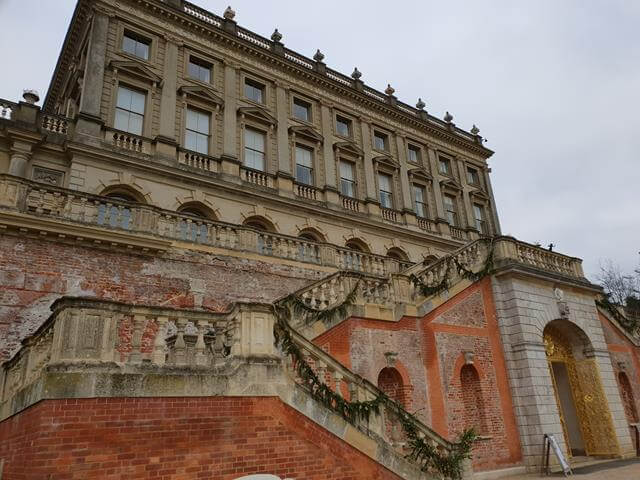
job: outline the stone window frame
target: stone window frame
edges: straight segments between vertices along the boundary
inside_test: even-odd
[[[144,81],[138,79],[126,74],[126,72],[119,71],[114,75],[113,82],[114,86],[109,111],[109,117],[106,125],[116,130],[115,123],[118,93],[121,85],[127,88],[140,91],[145,94],[145,108],[143,120],[143,125],[141,137],[148,138],[152,137],[153,130],[152,126],[153,122],[153,98],[156,87]],[[129,134],[136,136],[136,134]]]
[[[273,126],[266,125],[250,118],[245,117],[240,119],[240,136],[239,134],[241,155],[240,154],[241,167],[246,169],[255,170],[251,167],[248,167],[245,162],[245,132],[247,128],[255,131],[264,135],[265,139],[264,164],[264,170],[261,172],[268,174],[274,174],[275,172],[272,163],[272,159],[277,158],[273,143],[275,133]]]
[[[257,107],[269,110],[270,112],[269,103],[274,94],[273,89],[272,82],[264,77],[249,71],[242,70],[240,74],[240,94],[239,99],[244,102]],[[263,103],[257,102],[245,96],[245,85],[247,80],[258,84],[263,85]]]
[[[157,64],[157,50],[160,36],[156,33],[155,33],[119,19],[117,27],[116,50],[118,54],[143,63],[152,68]],[[145,59],[129,53],[123,50],[123,42],[125,31],[129,31],[133,34],[149,40],[149,58]]]
[[[332,127],[334,136],[338,137],[338,138],[347,140],[352,142],[356,140],[355,139],[356,117],[341,110],[334,109],[333,114],[333,118]],[[337,121],[338,117],[341,117],[349,122],[349,136],[340,135],[337,131]]]
[[[430,199],[431,198],[430,191],[431,186],[429,181],[419,178],[411,177],[409,181],[411,188],[410,194],[412,203],[412,209],[417,217],[432,220],[434,219],[434,207]],[[414,186],[418,186],[423,189],[424,193],[422,202],[425,206],[426,216],[423,217],[419,216],[416,210],[416,205],[417,201],[415,197],[415,193]]]
[[[374,152],[378,152],[382,154],[388,155],[392,155],[391,141],[392,137],[392,133],[386,129],[382,127],[375,125],[371,125],[371,147]],[[381,149],[376,148],[375,141],[376,133],[384,135],[384,141],[385,149],[381,150]]]
[[[400,172],[399,165],[395,164],[392,158],[387,156],[383,157],[377,157],[373,159],[374,169],[374,182],[377,196],[376,200],[380,203],[380,192],[379,175],[382,174],[390,176],[392,183],[392,190],[391,194],[392,200],[392,205],[391,210],[401,210],[397,207],[401,205],[400,200],[401,199],[400,194],[401,189],[400,180]],[[381,207],[382,208],[389,208],[387,207]]]
[[[315,126],[315,115],[317,110],[317,101],[297,91],[292,91],[289,96],[289,105],[290,119],[291,119],[304,125]],[[294,105],[296,100],[299,100],[309,105],[309,120],[306,121],[299,118],[294,115]]]
[[[292,154],[293,166],[294,183],[312,187],[316,187],[319,183],[318,180],[319,174],[317,156],[317,148],[300,139],[293,142]],[[297,174],[297,162],[296,155],[297,147],[310,151],[311,155],[311,184],[306,184],[298,181]]]
[[[348,162],[354,165],[355,189],[355,197],[347,197],[357,200],[363,200],[366,196],[366,181],[364,169],[364,154],[353,151],[349,148],[334,148],[334,158],[336,183],[338,190],[339,196],[346,196],[342,194],[341,185],[340,162],[343,161]]]
[[[321,183],[321,163],[322,143],[318,140],[314,140],[303,134],[299,134],[291,133],[289,136],[289,144],[290,160],[295,184],[297,183],[296,172],[297,165],[295,149],[298,145],[311,151],[312,153],[313,182],[307,186],[318,187]]]
[[[214,157],[219,157],[222,153],[221,149],[216,140],[216,133],[223,128],[223,120],[221,112],[218,105],[213,110],[211,106],[197,100],[198,99],[183,98],[182,105],[182,113],[180,121],[180,143],[181,147],[187,150],[186,146],[187,114],[189,108],[209,114],[209,133],[208,154],[193,151],[194,153]]]
[[[422,145],[418,142],[411,139],[406,139],[406,148],[407,152],[406,153],[407,163],[411,165],[415,165],[424,166],[425,162],[424,163],[425,155],[425,150]],[[417,162],[412,162],[409,158],[409,151],[410,149],[418,150],[418,157]]]
[[[450,185],[446,185],[441,190],[442,198],[443,212],[448,223],[451,226],[459,228],[465,228],[466,224],[464,212],[463,205],[461,197],[462,193],[459,189],[451,187]],[[447,216],[447,212],[445,198],[447,196],[452,197],[457,221],[455,225],[451,224]]]
[[[455,178],[455,162],[456,160],[455,155],[439,150],[436,150],[437,173],[441,176],[449,178]],[[440,166],[441,159],[447,161],[449,166],[449,172],[445,172],[441,171]]]
[[[472,211],[473,223],[472,228],[477,230],[476,223],[475,213],[474,209],[474,205],[482,206],[484,214],[484,221],[488,231],[484,233],[489,236],[494,230],[493,219],[490,200],[483,194],[479,194],[478,192],[469,192],[469,199]]]
[[[218,80],[218,74],[221,70],[222,64],[220,60],[204,53],[190,46],[185,46],[183,50],[183,60],[182,77],[185,82],[192,82],[220,92],[222,91],[222,85]],[[189,64],[191,57],[192,57],[201,62],[211,65],[211,74],[209,83],[203,81],[192,77],[189,74]]]

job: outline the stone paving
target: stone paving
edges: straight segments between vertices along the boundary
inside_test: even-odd
[[[590,473],[582,473],[578,472],[573,475],[577,480],[640,480],[640,463],[633,463],[635,464],[621,466],[593,471]],[[547,480],[559,478],[563,478],[562,474],[556,474],[551,476],[529,475],[524,475],[508,477],[503,478],[502,480]],[[571,476],[566,478],[572,478]]]

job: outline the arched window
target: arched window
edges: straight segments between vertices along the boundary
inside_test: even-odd
[[[192,219],[181,219],[179,222],[179,234],[181,239],[196,242],[205,242],[208,237],[208,225],[201,220],[215,220],[215,213],[207,206],[200,202],[189,202],[182,205],[177,209],[179,213],[188,215],[196,218]]]
[[[306,228],[299,233],[298,237],[313,243],[301,243],[298,247],[298,259],[307,262],[320,263],[319,246],[314,244],[324,242],[325,240],[323,235],[315,229],[311,228]]]
[[[243,225],[250,227],[260,232],[271,233],[275,233],[276,231],[274,224],[264,217],[260,216],[253,216],[246,219],[243,223]],[[257,239],[257,248],[259,253],[267,255],[273,255],[273,236],[259,233]]]
[[[361,240],[356,238],[352,238],[345,243],[346,248],[353,252],[345,252],[344,257],[345,263],[344,267],[349,270],[363,271],[363,267],[362,256],[355,252],[364,253],[369,253],[369,249],[365,242]]]
[[[463,404],[464,406],[464,429],[473,428],[478,433],[487,433],[486,413],[479,375],[474,366],[470,364],[465,364],[460,371],[460,378]]]
[[[99,203],[98,208],[97,223],[101,225],[129,230],[131,226],[131,218],[132,214],[131,210],[127,205],[123,205],[122,202],[129,203],[144,203],[144,197],[132,188],[125,185],[116,185],[108,188],[102,191],[101,195],[106,197],[106,201]]]
[[[406,253],[401,249],[396,247],[393,247],[387,251],[387,256],[396,259],[400,261],[408,261],[408,257]]]
[[[314,228],[306,228],[301,230],[297,237],[302,238],[308,240],[321,243],[326,241],[323,234]]]
[[[618,375],[618,384],[626,416],[629,423],[638,423],[638,415],[632,388],[628,377],[625,372],[620,372]]]
[[[403,406],[405,405],[405,394],[404,383],[400,374],[397,369],[390,367],[386,367],[381,370],[378,376],[378,387],[389,397],[394,400],[399,404]]]

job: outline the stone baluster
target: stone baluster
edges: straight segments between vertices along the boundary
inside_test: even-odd
[[[207,363],[207,357],[205,353],[205,349],[206,347],[204,337],[205,331],[209,326],[209,322],[206,320],[197,320],[197,338],[195,346],[195,364],[199,366],[205,366]]]
[[[154,342],[152,357],[152,363],[159,366],[164,366],[166,359],[166,334],[168,322],[168,317],[164,316],[159,316],[156,320],[158,326]]]
[[[325,289],[326,285],[322,285],[321,289],[320,290],[320,296],[318,302],[319,302],[318,307],[318,309],[323,310],[327,308],[328,308],[328,304],[326,295],[325,294]]]
[[[186,344],[184,338],[184,334],[187,323],[187,319],[182,317],[176,319],[176,324],[177,332],[175,341],[174,345],[175,357],[175,364],[181,366],[186,365],[187,361],[186,356]]]
[[[334,388],[335,393],[336,393],[341,396],[344,396],[341,388],[342,384],[343,376],[342,372],[335,370],[333,373],[335,389]]]
[[[317,365],[317,370],[316,368],[318,378],[324,383],[328,382],[327,381],[326,375],[327,371],[327,363],[321,360],[318,360]]]
[[[358,400],[358,383],[353,380],[349,380],[347,383],[349,395],[349,401],[352,402],[357,402]]]
[[[137,364],[141,362],[142,358],[141,352],[142,338],[146,322],[146,317],[143,315],[134,315],[133,320],[133,329],[131,341],[131,351],[129,357],[129,363]]]
[[[335,288],[337,282],[336,277],[335,277],[330,280],[329,285],[329,293],[328,300],[330,305],[333,305],[337,303],[337,296]]]

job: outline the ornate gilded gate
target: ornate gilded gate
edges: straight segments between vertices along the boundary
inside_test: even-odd
[[[554,326],[548,325],[544,332],[544,341],[549,368],[568,451],[571,455],[571,447],[566,425],[565,415],[559,398],[558,387],[552,366],[552,362],[561,362],[565,364],[568,374],[570,387],[573,401],[577,414],[585,449],[587,455],[610,456],[620,455],[620,451],[606,397],[603,390],[598,368],[594,358],[584,358],[582,352],[588,345],[575,345],[580,353],[576,356],[572,343],[562,330]],[[579,335],[571,335],[575,343],[580,342]]]

